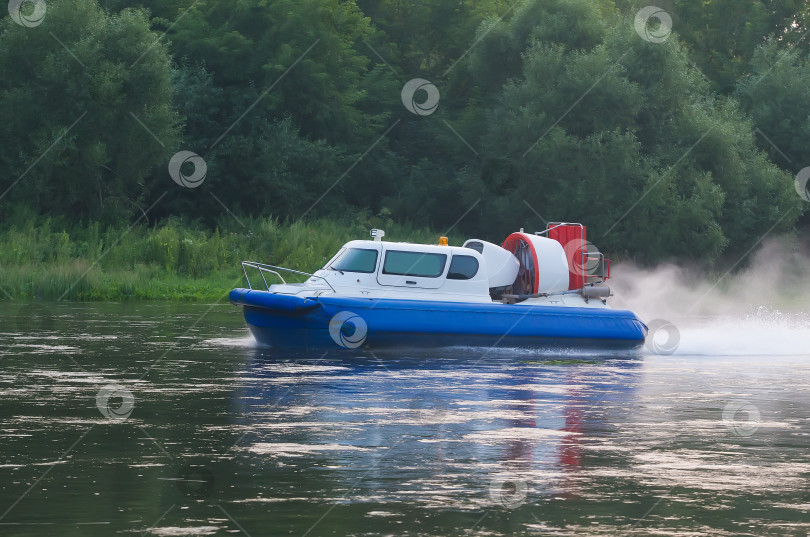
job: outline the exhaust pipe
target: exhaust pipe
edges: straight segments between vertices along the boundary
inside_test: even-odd
[[[592,286],[586,286],[581,289],[581,293],[583,297],[587,300],[592,298],[601,299],[606,298],[611,296],[611,292],[609,286],[605,285],[594,285]]]

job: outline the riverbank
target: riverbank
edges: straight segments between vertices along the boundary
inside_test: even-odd
[[[375,218],[368,218],[349,223],[339,223],[323,220],[290,224],[267,218],[227,223],[213,230],[178,220],[171,220],[155,226],[142,225],[131,228],[103,227],[97,224],[68,229],[49,219],[12,225],[0,232],[0,300],[172,300],[208,301],[221,299],[234,286],[240,285],[245,280],[238,262],[252,260],[310,272],[320,268],[346,241],[368,237],[370,227],[383,227],[390,240],[434,243],[440,233]]]

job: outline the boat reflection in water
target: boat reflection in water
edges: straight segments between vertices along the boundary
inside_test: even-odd
[[[253,382],[233,400],[249,431],[239,449],[257,465],[273,466],[278,501],[315,501],[370,505],[365,511],[383,510],[395,517],[418,507],[467,511],[496,507],[514,509],[551,497],[571,497],[580,494],[578,473],[588,455],[582,448],[591,434],[604,432],[605,407],[621,407],[633,399],[641,362],[636,358],[598,355],[549,357],[525,351],[499,349],[496,354],[479,349],[453,349],[444,351],[440,357],[389,352],[355,356],[327,355],[314,359],[257,348],[246,372]]]

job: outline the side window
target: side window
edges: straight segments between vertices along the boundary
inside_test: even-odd
[[[479,264],[477,259],[471,256],[461,255],[453,255],[447,277],[448,279],[459,280],[465,280],[472,279],[477,273],[479,268]]]
[[[328,267],[332,269],[349,272],[370,273],[374,273],[376,266],[378,253],[376,250],[353,248],[349,248],[340,257]]]
[[[443,254],[424,253],[420,252],[394,251],[387,251],[383,267],[383,274],[435,278],[441,276],[444,270],[447,256]]]

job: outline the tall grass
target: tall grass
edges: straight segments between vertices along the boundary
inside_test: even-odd
[[[224,222],[213,230],[177,219],[164,222],[156,226],[114,227],[102,228],[98,223],[69,228],[50,219],[28,219],[24,222],[11,224],[0,231],[0,300],[32,298],[77,300],[168,299],[201,300],[217,300],[244,279],[239,261],[250,260],[311,272],[318,269],[348,240],[367,238],[370,227],[384,227],[387,240],[436,243],[438,233],[377,218],[361,217],[352,222],[340,223],[323,220],[309,222],[283,223],[271,218]]]

